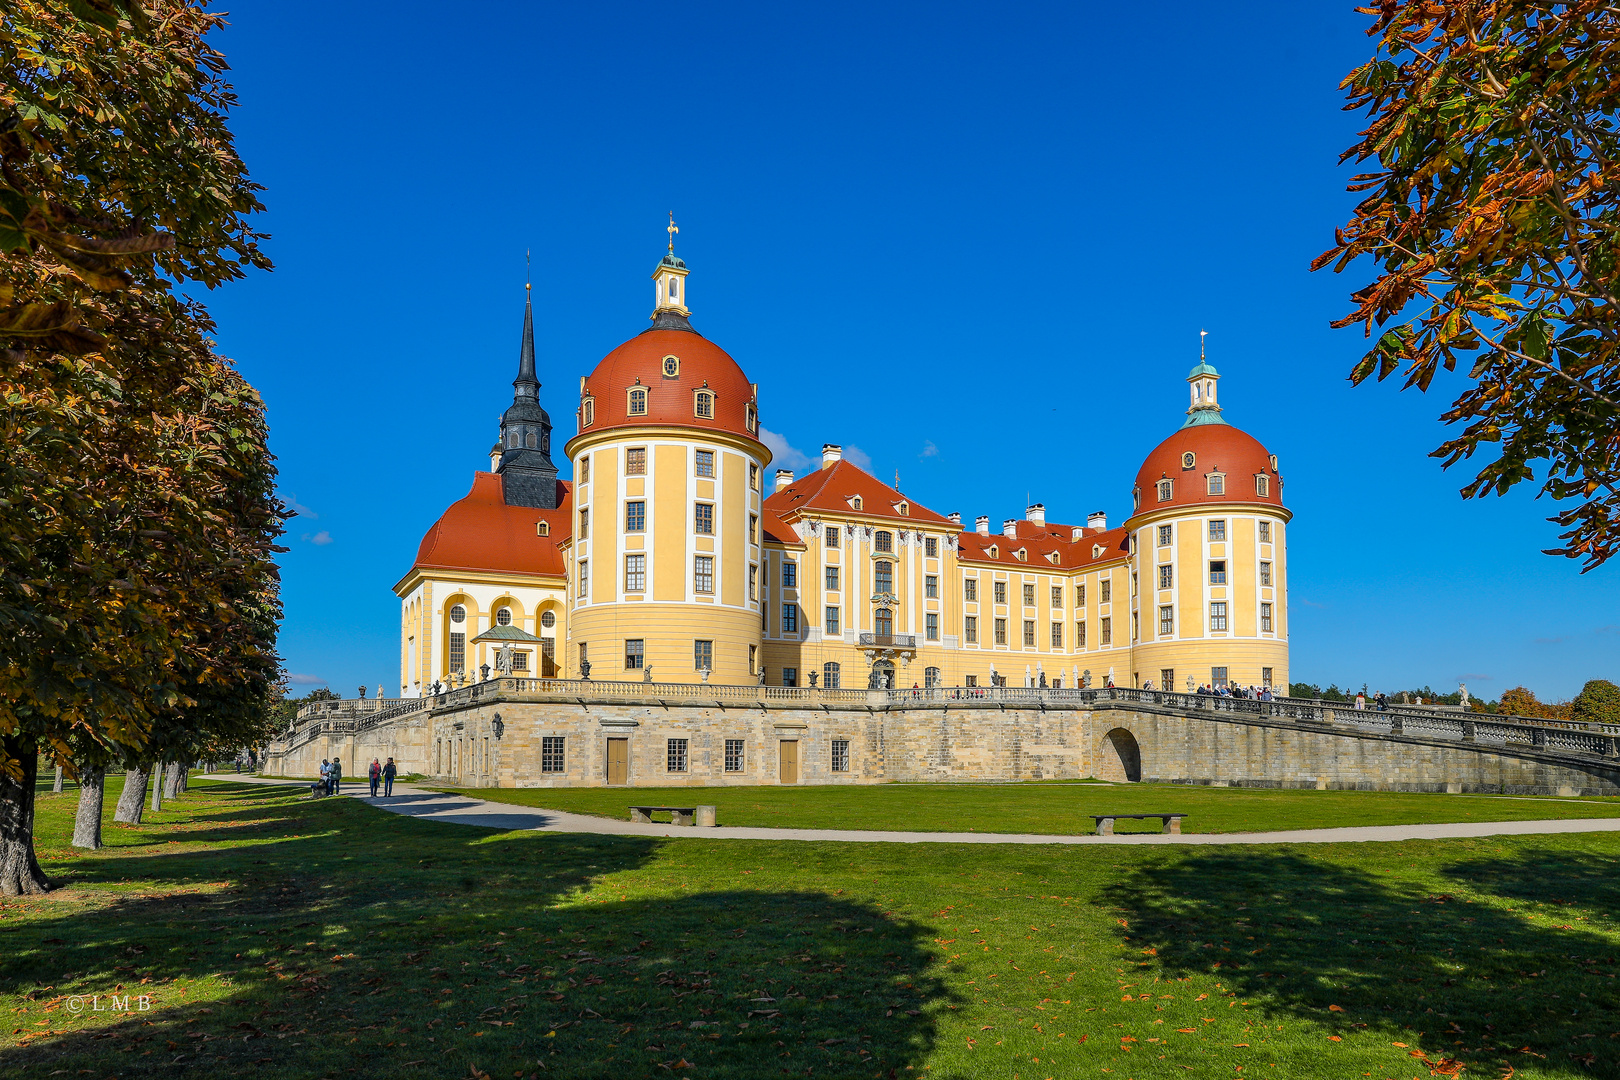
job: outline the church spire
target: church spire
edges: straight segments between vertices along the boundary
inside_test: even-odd
[[[557,470],[549,455],[552,426],[548,415],[540,405],[534,338],[532,304],[532,285],[526,282],[526,298],[517,377],[513,381],[513,402],[502,416],[498,461],[494,469],[503,478],[503,496],[507,505],[552,509],[557,506]]]
[[[525,400],[538,401],[539,382],[537,378],[533,332],[532,299],[532,284],[525,282],[526,299],[520,351],[519,371],[513,383],[515,400]]]

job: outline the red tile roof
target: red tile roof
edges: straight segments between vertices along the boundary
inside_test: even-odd
[[[1228,424],[1211,424],[1180,428],[1148,455],[1136,478],[1139,515],[1163,508],[1238,502],[1257,502],[1281,507],[1282,477],[1272,466],[1268,451],[1256,438]],[[1206,475],[1213,472],[1225,473],[1225,495],[1209,495]],[[1158,502],[1156,486],[1160,479],[1173,480],[1171,500]],[[1267,496],[1257,495],[1255,477],[1263,473],[1270,478]],[[1184,469],[1184,454],[1193,453],[1193,467]]]
[[[451,505],[423,537],[412,569],[439,569],[518,573],[525,575],[565,577],[565,565],[557,545],[571,535],[571,482],[558,481],[559,508],[548,510],[505,505],[501,475],[477,471],[469,494]],[[549,523],[548,536],[537,535],[537,523],[543,520]]]
[[[902,522],[955,527],[948,519],[924,507],[847,461],[840,460],[830,467],[816,470],[771,495],[764,504],[769,509],[785,517],[812,510],[848,515],[852,513]],[[861,510],[853,510],[848,500],[857,495],[863,500]],[[905,502],[909,512],[903,516],[896,507]]]
[[[694,331],[654,328],[637,335],[611,351],[585,380],[584,392],[594,398],[594,423],[581,429],[581,435],[612,427],[647,424],[680,426],[702,430],[731,432],[757,441],[756,435],[747,428],[747,408],[754,398],[754,388],[736,361],[717,345]],[[695,416],[695,391],[705,386],[714,392],[714,417],[702,418]],[[639,385],[648,391],[647,413],[635,415],[628,414],[629,391]],[[666,356],[677,357],[679,375],[670,379],[663,375],[663,362]]]
[[[1017,522],[1013,538],[997,532],[983,537],[975,531],[962,532],[959,538],[958,561],[1003,564],[1033,570],[1068,570],[1112,561],[1125,557],[1128,531],[1122,527],[1106,530],[1082,528],[1079,540],[1072,539],[1075,527],[1050,523],[1041,525],[1026,520]],[[1020,561],[1014,553],[1022,548],[1028,557]],[[1058,557],[1055,563],[1048,557],[1051,553]],[[992,546],[997,550],[993,558],[990,553]]]

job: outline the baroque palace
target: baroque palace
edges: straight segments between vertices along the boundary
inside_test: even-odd
[[[503,415],[489,466],[426,533],[411,569],[394,588],[401,599],[401,697],[418,697],[504,671],[520,676],[838,688],[1143,686],[1186,692],[1203,685],[1288,685],[1286,528],[1278,459],[1222,415],[1216,369],[1202,361],[1189,373],[1190,405],[1182,425],[1148,453],[1131,490],[1132,514],[1113,528],[1100,512],[1073,526],[1049,521],[1041,503],[994,529],[984,515],[965,529],[959,513],[936,513],[842,458],[838,445],[823,446],[821,467],[802,476],[770,467],[772,452],[761,442],[759,389],[730,355],[691,327],[686,267],[671,246],[653,273],[656,297],[651,326],[614,349],[579,383],[575,434],[563,448],[574,479],[561,480],[552,457],[550,417],[540,404],[531,305],[526,305],[513,402]]]

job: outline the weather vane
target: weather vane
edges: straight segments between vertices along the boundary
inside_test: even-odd
[[[668,247],[669,253],[673,254],[673,242],[674,236],[679,230],[673,219],[673,211],[669,212],[669,224],[667,231],[669,234],[669,245]]]
[[[526,281],[525,286],[526,292],[532,290],[530,267],[531,261],[530,250],[526,248],[525,257],[525,273]]]
[[[1200,329],[1200,358],[1201,362],[1205,360],[1205,340],[1207,337],[1209,331]]]

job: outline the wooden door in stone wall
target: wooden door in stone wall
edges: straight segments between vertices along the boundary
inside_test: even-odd
[[[797,784],[799,776],[799,742],[795,740],[782,740],[779,744],[780,749],[779,766],[779,781],[783,784]]]
[[[628,738],[608,738],[607,743],[607,780],[609,784],[621,785],[628,783]]]

